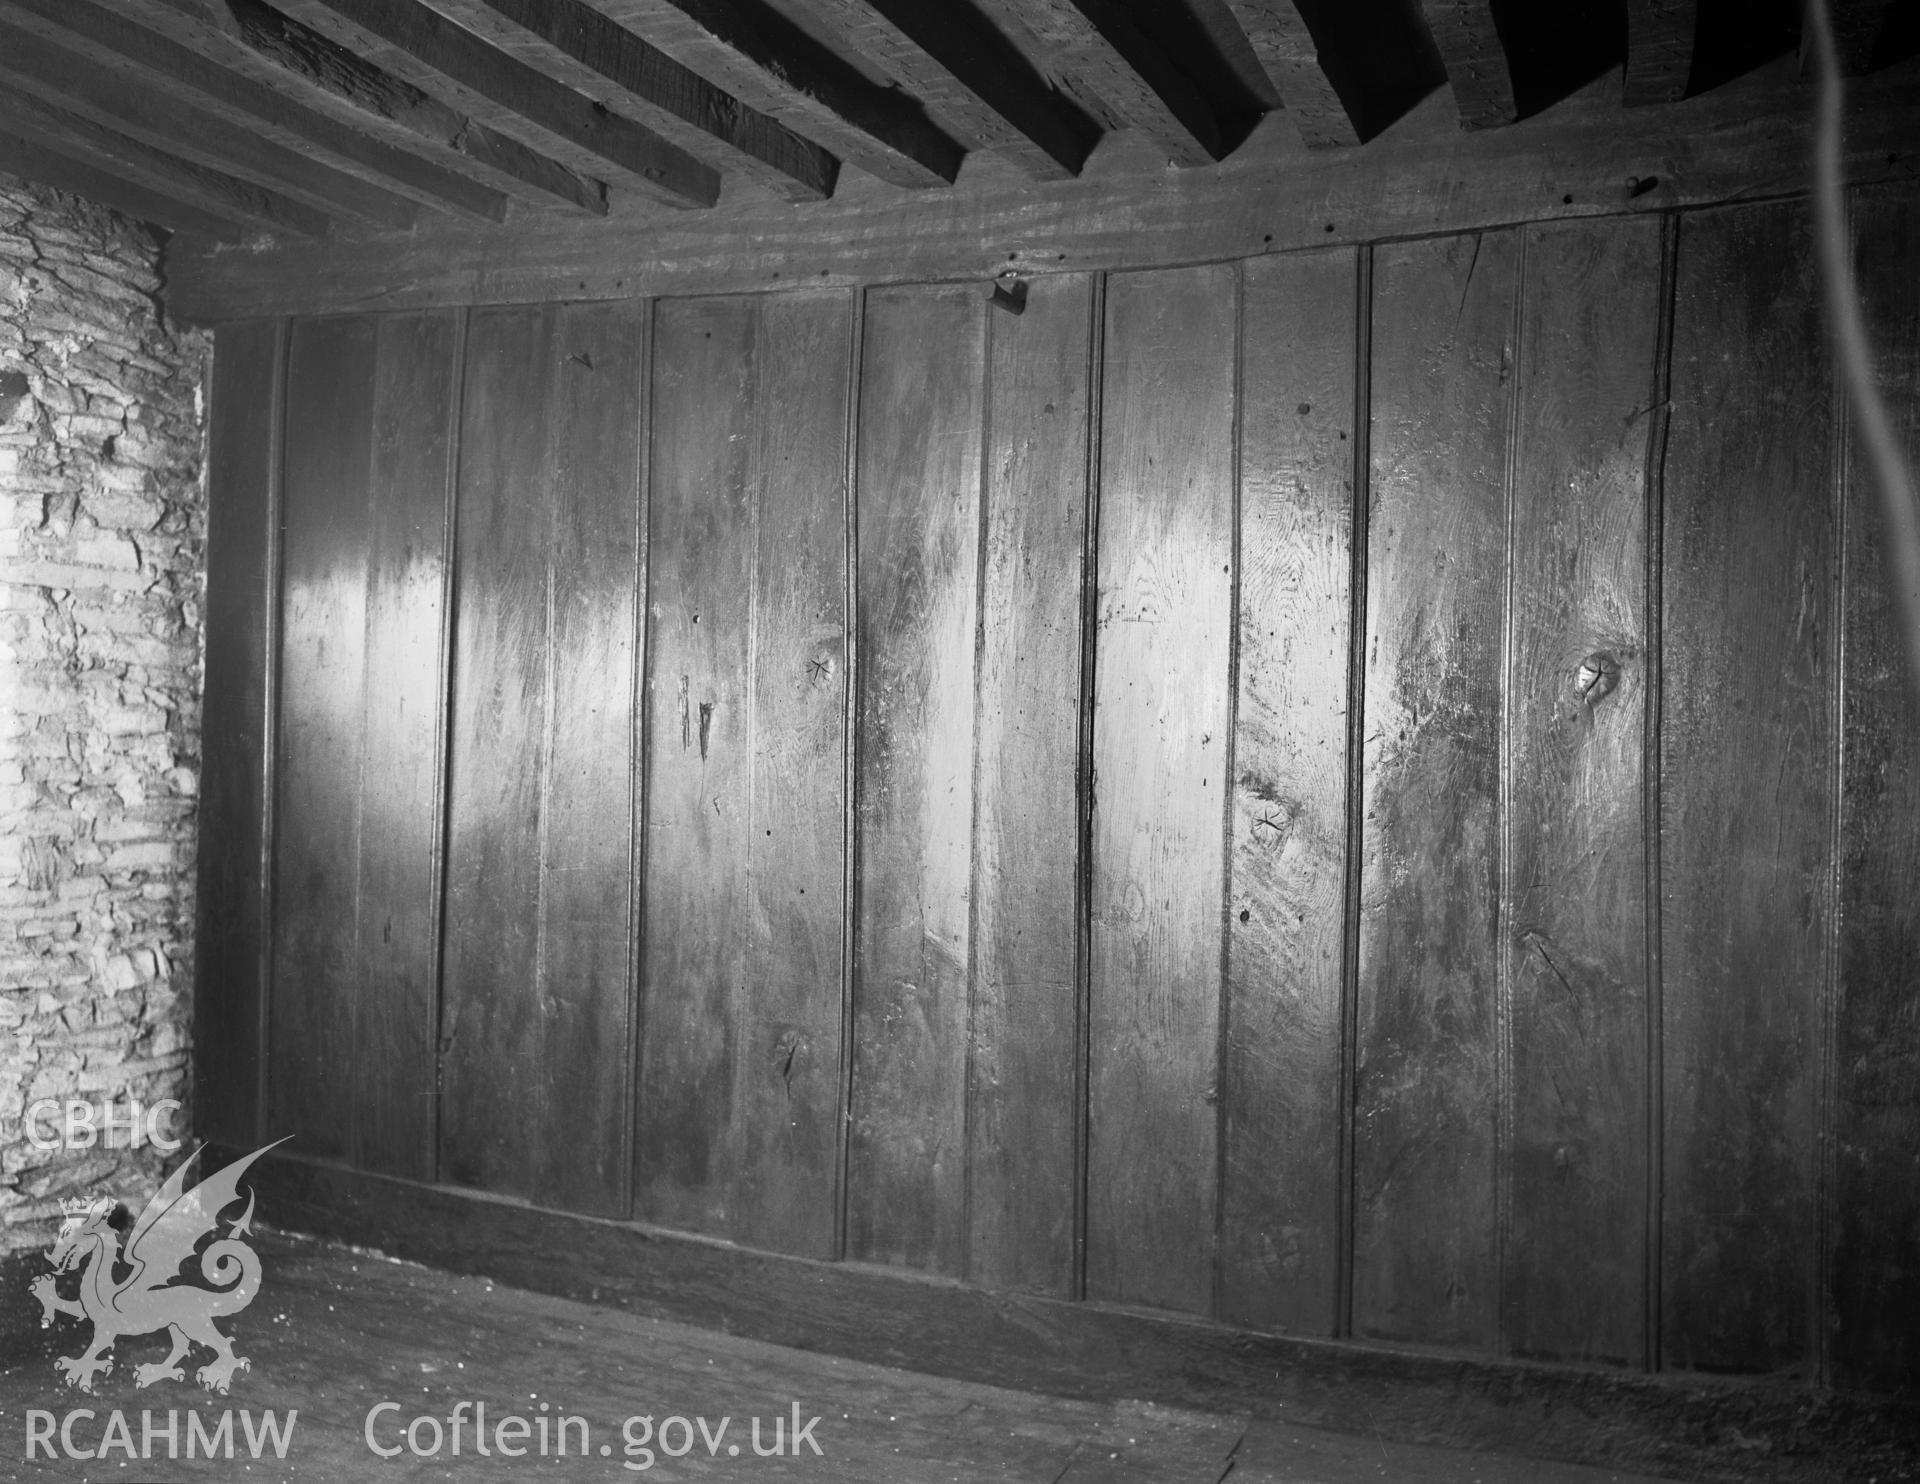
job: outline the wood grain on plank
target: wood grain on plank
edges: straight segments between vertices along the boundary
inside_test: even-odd
[[[752,810],[749,829],[749,925],[733,1119],[742,1139],[734,1201],[739,1239],[760,1247],[819,1257],[832,1256],[839,1202],[835,1176],[842,1136],[842,1026],[846,827],[847,542],[846,455],[852,297],[840,291],[759,300],[758,379],[752,453],[758,512],[754,587]]]
[[[443,1050],[442,1173],[456,1182],[602,1214],[622,1210],[625,1189],[630,891],[632,650],[638,573],[637,446],[645,306],[634,304],[476,313],[469,331],[457,515],[457,595],[450,750],[447,926],[441,1034]]]
[[[750,698],[756,496],[750,465],[755,413],[755,302],[740,297],[661,303],[656,322],[649,513],[649,579],[642,1050],[639,1074],[635,1185],[636,1213],[644,1219],[714,1234],[731,1231],[734,1048],[745,969],[754,734]]]
[[[1221,1276],[1222,1317],[1261,1328],[1332,1335],[1339,1315],[1342,987],[1346,914],[1350,617],[1355,441],[1357,255],[1350,249],[1269,259],[1246,267],[1241,450],[1239,623],[1232,790]]]
[[[1500,231],[1377,249],[1374,276],[1363,804],[1354,1159],[1353,1333],[1360,1336],[1490,1346],[1496,1326],[1495,1180],[1498,797],[1511,331],[1520,260],[1518,234]]]
[[[854,1036],[847,1180],[848,1255],[958,1275],[964,1266],[967,1070],[972,943],[970,930],[979,518],[985,378],[985,302],[971,285],[880,291],[868,297],[864,327],[856,470],[858,627]]]
[[[850,302],[844,294],[733,298],[663,304],[657,324],[652,494],[644,1026],[636,1178],[641,1213],[783,1251],[831,1256],[839,1130],[845,659],[845,436]]]
[[[548,563],[555,517],[545,491],[547,385],[555,371],[559,310],[511,309],[474,312],[467,342],[455,517],[455,622],[451,660],[447,796],[447,871],[439,1053],[442,1103],[437,1167],[440,1179],[502,1192],[531,1185],[523,1121],[540,1117],[549,1069],[523,1052],[537,1052],[542,1015],[539,840],[542,786],[547,771]]]
[[[1646,1357],[1647,938],[1643,761],[1648,662],[1646,472],[1662,308],[1662,225],[1650,219],[1529,227],[1517,368],[1510,551],[1511,643],[1507,693],[1508,849],[1502,937],[1510,989],[1511,1141],[1503,1156],[1508,1208],[1502,1319],[1504,1344],[1514,1354],[1642,1363]]]
[[[263,950],[267,941],[265,855],[271,809],[265,786],[271,767],[272,640],[278,603],[274,529],[280,509],[284,327],[257,321],[223,328],[214,337],[208,442],[207,629],[202,719],[197,892],[194,1055],[204,1074],[195,1079],[194,1127],[201,1135],[252,1148],[259,1136],[258,1094],[267,988]]]
[[[1093,286],[1086,276],[1034,282],[1021,315],[992,315],[989,409],[973,879],[974,981],[969,1116],[968,1276],[982,1284],[1070,1295],[1074,1281],[1080,1016],[1078,1004],[1082,629]]]
[[[1920,706],[1909,683],[1883,547],[1880,495],[1856,442],[1849,441],[1845,469],[1845,705],[1838,948],[1840,995],[1837,1012],[1831,1277],[1833,1367],[1836,1384],[1881,1392],[1911,1391],[1920,1384],[1920,1275],[1913,1233],[1920,1229],[1920,935],[1920,840],[1912,824],[1920,815]],[[1920,277],[1913,269],[1920,236],[1920,200],[1911,193],[1861,193],[1854,208],[1855,261],[1878,362],[1879,381],[1903,435],[1909,461],[1920,460]]]
[[[1225,813],[1228,794],[1237,276],[1234,268],[1217,266],[1113,277],[1108,285],[1101,446],[1090,984],[1087,1284],[1088,1296],[1203,1313],[1213,1308]]]
[[[269,1129],[274,1138],[293,1133],[311,1153],[343,1157],[353,1154],[354,1092],[348,1078],[357,1047],[356,1018],[360,964],[357,939],[368,570],[370,559],[369,500],[376,324],[369,316],[297,322],[292,330],[287,383],[282,628],[279,656],[274,922],[270,997]]]
[[[1672,416],[1664,476],[1661,840],[1664,1077],[1663,1360],[1669,1367],[1768,1372],[1811,1359],[1815,1258],[1816,1101],[1828,928],[1833,765],[1831,394],[1808,211],[1798,203],[1735,208],[1687,219],[1679,235],[1671,375]]]
[[[383,316],[377,321],[371,435],[360,779],[361,816],[355,937],[358,947],[355,1038],[351,1052],[355,1164],[364,1169],[422,1179],[433,1174],[440,825],[447,501],[458,326],[455,315],[435,313]],[[330,1054],[345,1063],[346,1047]]]

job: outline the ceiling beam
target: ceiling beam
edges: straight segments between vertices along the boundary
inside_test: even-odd
[[[129,176],[201,210],[277,231],[312,237],[326,236],[330,219],[323,213],[283,194],[186,161],[81,116],[44,103],[15,89],[0,89],[0,130],[61,154],[71,156],[111,174]]]
[[[237,219],[201,211],[168,194],[34,143],[0,132],[0,171],[105,205],[126,217],[216,241],[234,241],[246,236],[249,228]]]
[[[8,25],[6,11],[0,11],[0,74],[27,93],[180,158],[274,189],[332,216],[349,217],[375,227],[405,230],[413,225],[419,210],[414,202],[328,168],[308,157],[153,90],[139,73],[105,67],[97,52],[78,53]],[[73,46],[86,46],[76,38],[68,38]]]
[[[1140,130],[1179,165],[1198,165],[1217,160],[1226,153],[1219,120],[1203,92],[1170,61],[1164,49],[1147,37],[1117,0],[1000,0],[1001,5],[1015,14],[1060,71],[1065,72],[1103,104],[1106,121],[1114,127]]]
[[[791,200],[821,200],[832,195],[840,162],[827,150],[715,86],[662,51],[579,0],[428,0],[434,9],[541,72],[649,128],[680,148],[741,174]]]
[[[4,0],[0,14],[20,29],[62,45],[84,44],[103,67],[125,68],[144,78],[155,90],[286,147],[315,155],[341,171],[435,209],[455,211],[480,220],[498,222],[504,217],[505,196],[460,174],[441,168],[296,102],[284,88],[267,87],[172,39],[132,23],[124,13],[108,13],[85,0]],[[139,0],[119,0],[131,9]]]
[[[1628,48],[1623,87],[1623,103],[1629,107],[1681,101],[1685,97],[1692,69],[1699,0],[1626,0]]]
[[[258,84],[290,94],[344,126],[369,132],[380,140],[535,205],[550,207],[556,203],[594,215],[606,215],[606,189],[599,180],[584,176],[465,115],[404,80],[373,67],[326,38],[254,0],[115,0],[115,4],[172,40],[239,72]]]
[[[876,86],[797,27],[770,10],[753,17],[735,0],[583,0],[592,10],[639,34],[684,65],[793,130],[828,147],[842,159],[891,184],[913,190],[949,185],[958,175],[965,149],[928,119],[922,108],[896,91]]]
[[[1443,62],[1463,129],[1483,129],[1512,122],[1518,116],[1513,80],[1505,50],[1495,26],[1490,0],[1420,0],[1421,7]]]
[[[1245,32],[1304,143],[1313,148],[1351,146],[1361,142],[1360,128],[1341,95],[1352,90],[1337,57],[1322,54],[1295,0],[1226,0]]]
[[[414,0],[278,0],[277,9],[430,94],[440,95],[499,132],[552,155],[579,171],[594,171],[612,184],[627,186],[660,203],[678,207],[707,207],[719,199],[720,172],[630,119],[611,113]]]
[[[1001,153],[1035,179],[1063,179],[1077,175],[1099,137],[1100,128],[1070,97],[1055,89],[1000,32],[968,5],[919,0],[804,0],[807,9],[840,35],[855,50],[925,104],[934,115],[973,144]]]

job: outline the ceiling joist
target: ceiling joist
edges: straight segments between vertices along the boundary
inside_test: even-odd
[[[722,169],[735,171],[792,200],[821,200],[832,195],[840,162],[827,150],[739,100],[580,0],[429,0],[436,10],[541,72],[660,134],[663,138]]]
[[[1454,96],[1461,126],[1467,129],[1490,128],[1513,122],[1517,115],[1514,84],[1506,54],[1496,27],[1490,0],[1421,0],[1421,7],[1445,67],[1448,82]]]
[[[0,10],[0,75],[22,91],[174,156],[282,192],[331,216],[351,218],[377,228],[404,229],[412,225],[419,209],[414,202],[332,169],[306,155],[178,101],[146,85],[140,73],[99,67],[91,58],[7,25],[7,12]]]
[[[416,0],[279,0],[278,10],[425,92],[444,99],[498,132],[548,154],[582,174],[591,172],[611,184],[634,189],[663,204],[682,207],[709,207],[719,198],[719,172],[647,128],[597,106],[589,99],[506,54]]]
[[[284,194],[181,159],[68,110],[54,107],[17,89],[0,89],[0,132],[77,159],[107,173],[139,181],[213,215],[299,236],[326,236],[330,219],[323,213]]]
[[[97,202],[136,220],[154,223],[173,231],[186,232],[218,243],[244,238],[248,229],[238,220],[198,210],[165,193],[59,152],[0,132],[0,171]]]
[[[583,0],[590,8],[648,40],[694,72],[717,83],[731,95],[833,151],[840,158],[893,185],[915,190],[950,184],[958,175],[965,148],[933,123],[918,104],[896,90],[873,85],[854,68],[776,13],[752,15],[736,0]]]
[[[1068,97],[1052,87],[990,23],[966,5],[928,5],[925,0],[804,0],[808,10],[844,38],[851,47],[925,103],[937,118],[973,146],[997,150],[1038,180],[1076,176],[1100,135],[1099,126]]]
[[[1097,100],[1096,110],[1112,128],[1138,130],[1150,139],[1178,166],[1201,165],[1223,157],[1226,151],[1219,119],[1205,95],[1141,29],[1126,9],[1114,0],[1001,0],[1018,17],[1057,70],[1072,79],[1077,94]]]
[[[1692,69],[1697,17],[1697,0],[1627,0],[1628,48],[1622,99],[1628,107],[1678,101],[1685,97]]]
[[[562,206],[600,216],[607,212],[605,186],[508,138],[255,0],[115,0],[165,36],[267,87],[292,92],[302,103],[345,126],[368,131],[390,146],[415,152],[442,168],[465,174],[491,188],[537,206]]]
[[[288,148],[308,153],[343,172],[437,210],[452,211],[481,221],[498,222],[504,217],[505,196],[467,177],[439,167],[299,103],[283,88],[270,87],[156,31],[132,23],[126,13],[110,13],[85,0],[3,0],[0,16],[21,30],[64,46],[84,46],[102,67],[140,77],[156,91]],[[117,0],[128,11],[152,0]]]
[[[1357,124],[1342,96],[1343,66],[1340,58],[1323,56],[1296,0],[1227,0],[1303,141],[1311,148],[1354,146],[1361,141]]]

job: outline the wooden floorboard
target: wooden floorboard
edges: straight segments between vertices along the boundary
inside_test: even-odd
[[[933,1480],[1214,1484],[1223,1477],[1277,1484],[1397,1479],[1515,1484],[1630,1484],[1647,1476],[1426,1447],[1143,1402],[1064,1399],[810,1353],[460,1276],[313,1239],[266,1233],[257,1238],[266,1274],[257,1301],[223,1323],[250,1364],[223,1398],[174,1381],[136,1389],[133,1366],[162,1354],[159,1337],[128,1338],[94,1397],[65,1391],[50,1362],[76,1348],[83,1331],[71,1318],[44,1332],[16,1311],[37,1257],[0,1261],[9,1296],[0,1308],[0,1475],[24,1481],[161,1475],[169,1479],[471,1480],[619,1478],[649,1455],[627,1452],[627,1418],[651,1417],[651,1468],[634,1471],[658,1479],[834,1481],[838,1484],[933,1484]],[[115,1411],[126,1417],[136,1451],[146,1410],[159,1431],[143,1464],[127,1465],[118,1447],[97,1460],[25,1458],[29,1409],[64,1417],[79,1410],[70,1435],[77,1451],[109,1439]],[[529,1421],[526,1457],[477,1456],[468,1421],[455,1459],[445,1422],[461,1401],[486,1406],[489,1435],[511,1416]],[[208,1431],[230,1407],[237,1437],[234,1459],[184,1456],[194,1413]],[[243,1411],[258,1423],[270,1408],[282,1425],[297,1411],[284,1459],[248,1456]],[[414,1418],[433,1418],[443,1431],[438,1455],[419,1457],[405,1447]],[[582,1418],[565,1432],[568,1454],[539,1457],[541,1421]],[[774,1415],[782,1416],[786,1457],[755,1457],[752,1419],[761,1420],[760,1447],[771,1448]],[[166,1411],[175,1410],[181,1457],[167,1459]],[[681,1447],[683,1426],[693,1449],[676,1460],[657,1446]],[[412,1437],[430,1451],[434,1430],[421,1422]],[[797,1404],[805,1439],[795,1447],[792,1418]],[[376,1458],[372,1443],[401,1452]]]

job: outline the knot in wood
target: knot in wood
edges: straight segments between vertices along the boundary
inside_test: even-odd
[[[1590,707],[1596,705],[1617,687],[1621,671],[1620,663],[1614,655],[1606,651],[1594,651],[1580,663],[1575,679],[1575,688],[1581,699]]]

